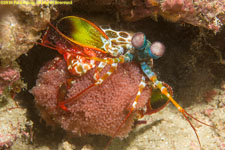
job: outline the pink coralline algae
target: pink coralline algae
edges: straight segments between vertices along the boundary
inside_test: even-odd
[[[141,70],[137,64],[132,63],[119,65],[117,70],[107,79],[103,83],[102,85],[96,86],[66,105],[68,107],[68,111],[63,110],[57,106],[57,98],[59,98],[59,89],[62,84],[68,82],[72,77],[71,87],[67,89],[66,99],[73,97],[89,86],[94,83],[93,78],[93,74],[95,73],[95,69],[91,70],[86,74],[80,77],[71,76],[67,70],[65,61],[61,58],[57,57],[42,68],[40,71],[36,85],[31,91],[35,98],[36,106],[39,108],[41,117],[45,120],[48,125],[55,126],[59,125],[60,126],[67,131],[71,132],[75,135],[96,134],[111,136],[112,137],[116,130],[125,118],[133,101],[135,98],[138,90],[138,86],[141,80],[142,75]],[[136,118],[136,113],[133,113],[129,118],[116,136],[119,137],[125,137],[131,129]],[[151,94],[149,88],[146,87],[140,97],[137,107],[137,109],[143,108],[146,104]],[[104,74],[110,67],[106,66],[100,75]]]
[[[14,83],[20,79],[20,75],[19,71],[10,67],[0,67],[0,95],[3,94],[4,89],[12,85],[14,84],[12,83]]]
[[[150,16],[156,19],[158,15],[162,16],[166,19],[170,21],[177,22],[182,22],[191,24],[197,26],[203,27],[212,30],[216,32],[219,31],[220,27],[225,24],[225,1],[223,0],[169,0],[165,0],[161,1],[157,0],[147,0],[143,1],[139,0],[132,0],[130,5],[127,1],[121,0],[119,4],[118,3],[118,8],[122,17],[126,20],[129,21],[134,21],[142,19]]]

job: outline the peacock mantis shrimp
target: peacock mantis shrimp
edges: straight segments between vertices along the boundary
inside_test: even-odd
[[[164,45],[162,43],[158,42],[151,43],[142,32],[137,32],[132,37],[129,33],[122,31],[115,31],[109,28],[100,28],[93,23],[83,18],[72,16],[68,16],[61,19],[57,22],[56,27],[51,24],[50,25],[42,39],[40,45],[56,50],[63,55],[66,62],[68,71],[73,75],[77,76],[81,76],[88,72],[91,69],[95,68],[95,73],[93,77],[94,83],[75,96],[65,100],[61,100],[59,95],[58,106],[63,110],[68,111],[68,104],[73,102],[81,95],[91,88],[102,84],[117,68],[118,64],[129,63],[134,61],[140,64],[140,66],[143,72],[143,75],[138,88],[138,91],[130,109],[126,117],[117,129],[112,137],[115,137],[121,128],[126,122],[130,115],[134,112],[140,96],[146,85],[146,78],[152,83],[153,89],[152,97],[155,95],[159,95],[164,98],[153,98],[148,103],[147,110],[138,113],[142,116],[147,115],[160,110],[170,101],[182,114],[194,130],[200,146],[201,147],[200,141],[196,130],[188,118],[189,117],[205,125],[210,126],[198,120],[185,111],[173,98],[171,88],[165,83],[158,80],[156,75],[152,70],[152,62],[164,55],[165,49]],[[110,65],[110,69],[104,75],[100,76],[101,72],[106,65]],[[64,86],[58,89],[63,90]],[[54,35],[50,34],[54,31]]]

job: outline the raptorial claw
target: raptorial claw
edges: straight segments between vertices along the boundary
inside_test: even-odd
[[[57,102],[58,108],[59,106],[62,110],[67,111],[69,111],[67,107],[66,107],[64,102],[62,101],[64,101],[67,94],[67,87],[66,83],[64,83],[59,87],[57,97]]]
[[[61,108],[59,109],[61,109],[65,111],[69,112],[68,108],[66,107],[64,103],[59,102],[57,105]]]

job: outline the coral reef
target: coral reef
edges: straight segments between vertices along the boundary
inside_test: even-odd
[[[20,79],[20,75],[19,71],[10,67],[4,67],[6,68],[1,67],[0,70],[0,95],[2,95],[5,88],[8,88],[8,86],[12,87],[13,84]]]
[[[225,22],[224,21],[225,4],[224,0],[215,0],[211,1],[203,0],[194,0],[196,1],[188,0],[166,0],[162,1],[152,0],[147,0],[143,2],[137,0],[133,0],[132,4],[134,8],[125,9],[121,9],[121,15],[125,20],[132,21],[138,20],[149,16],[156,17],[157,15],[161,15],[162,16],[166,19],[175,22],[180,21],[178,22],[183,22],[191,24],[197,26],[204,27],[208,29],[213,30],[217,32]]]
[[[186,23],[202,27],[218,32],[223,24],[225,24],[225,0],[209,0],[211,1],[205,0],[166,0],[129,0],[131,1],[124,0],[120,0],[115,2],[112,0],[103,1],[97,0],[92,1],[86,0],[90,3],[85,3],[90,7],[90,11],[107,11],[104,7],[108,6],[109,8],[108,10],[109,12],[111,7],[116,7],[121,17],[126,21],[136,21],[147,17],[151,17],[156,20],[158,16],[162,16],[167,20],[174,22]],[[79,3],[84,3],[87,1],[83,1]]]
[[[27,88],[26,87],[26,85],[22,80],[20,75],[21,69],[20,69],[18,64],[15,61],[6,67],[0,67],[0,96],[5,97],[9,96],[13,97],[23,89]]]
[[[81,77],[71,77],[67,70],[65,61],[58,57],[41,68],[36,85],[31,91],[35,98],[36,106],[39,108],[41,117],[50,125],[54,126],[59,125],[64,129],[71,132],[76,135],[97,134],[112,136],[127,114],[129,110],[130,106],[134,99],[138,90],[138,86],[141,80],[142,73],[140,69],[137,65],[132,63],[120,65],[115,73],[113,73],[101,86],[94,87],[72,102],[66,105],[69,112],[66,112],[58,107],[57,106],[57,98],[62,97],[58,95],[60,86],[71,78],[73,79],[71,87],[67,91],[66,97],[69,98],[73,97],[93,83],[93,75],[95,70],[91,70],[85,75]],[[127,121],[116,136],[121,137],[125,137],[130,131],[136,116],[134,112]],[[150,95],[150,89],[145,88],[139,100],[137,107],[137,109],[144,107]],[[105,73],[109,69],[108,65],[101,74]]]
[[[1,65],[6,65],[13,61],[21,55],[28,52],[28,50],[32,48],[35,42],[40,38],[40,34],[38,32],[46,28],[47,24],[50,20],[50,9],[47,7],[40,6],[26,5],[15,5],[13,6],[9,5],[6,10],[3,6],[1,6],[0,17],[0,55]]]
[[[9,148],[17,138],[21,138],[23,136],[29,136],[29,133],[27,133],[27,127],[32,128],[32,122],[27,118],[26,109],[15,102],[18,101],[17,93],[19,93],[22,89],[26,88],[26,84],[22,80],[20,74],[21,69],[15,60],[21,55],[27,53],[29,49],[31,49],[36,41],[40,38],[40,31],[46,28],[47,24],[50,20],[50,9],[49,7],[29,5],[0,5],[0,70],[0,149]]]
[[[20,79],[20,72],[18,64],[17,65],[14,61],[12,64],[7,67],[0,67],[0,128],[0,149],[4,147],[8,147],[11,146],[16,139],[24,135],[29,135],[26,132],[27,126],[31,127],[32,123],[26,118],[26,109],[23,108],[18,105],[13,98],[15,98],[16,94],[20,92],[22,89],[26,88],[26,84]]]
[[[1,98],[0,105],[0,149],[2,149],[10,147],[17,138],[26,137],[30,137],[29,130],[26,129],[32,127],[32,122],[30,121],[28,121],[26,114],[26,109],[25,109],[21,107],[16,104],[14,99],[13,99],[8,95],[7,97],[5,94],[0,97]]]

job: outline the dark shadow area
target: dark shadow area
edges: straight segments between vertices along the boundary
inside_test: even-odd
[[[33,128],[31,132],[33,133],[32,137],[33,139],[32,144],[39,146],[42,145],[55,145],[55,148],[57,148],[59,142],[60,143],[63,136],[64,131],[57,129],[54,130],[53,127],[46,126],[46,125],[45,121],[40,118],[39,113],[39,112],[35,106],[34,98],[32,94],[28,92],[35,84],[39,70],[45,63],[54,58],[54,57],[59,54],[55,51],[38,45],[35,45],[26,55],[22,55],[17,61],[21,67],[22,71],[21,74],[22,78],[27,85],[27,89],[22,91],[17,95],[18,99],[23,99],[23,101],[21,101],[21,105],[26,108],[27,108],[28,114],[27,112],[28,118],[28,119],[32,120],[33,124]],[[45,140],[47,139],[55,139],[53,140]]]

